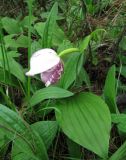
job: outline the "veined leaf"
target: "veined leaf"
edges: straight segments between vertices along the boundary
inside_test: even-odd
[[[91,39],[91,35],[88,35],[88,36],[84,38],[84,39],[80,44],[79,48],[81,53],[86,49],[87,49],[89,43]]]
[[[16,43],[18,47],[28,48],[28,37],[23,35],[20,35],[15,42]]]
[[[55,137],[57,132],[58,126],[56,121],[41,121],[37,122],[31,125],[31,126],[40,136],[43,140],[46,147],[48,149],[52,143],[52,142]]]
[[[66,63],[65,66],[64,73],[61,78],[59,85],[61,87],[65,89],[69,88],[69,87],[75,80],[77,76],[78,72],[78,66],[81,54],[79,53],[80,54],[74,53],[74,55],[70,56],[70,57]]]
[[[16,132],[20,134],[20,133],[25,132],[23,131],[27,129],[28,128],[24,125],[23,121],[19,115],[15,112],[4,106],[0,104],[0,125],[4,126],[2,127],[6,126],[8,128],[9,126],[10,130],[11,130]]]
[[[58,10],[58,3],[56,2],[53,6],[48,17],[44,27],[44,30],[42,40],[42,47],[45,48],[51,47],[52,41],[53,33],[55,29],[56,22]]]
[[[43,35],[43,34],[45,26],[45,22],[39,22],[35,24],[34,27],[37,32],[39,35],[39,37],[40,35],[42,39]]]
[[[20,23],[21,26],[27,28],[29,27],[29,14],[27,17],[26,15]],[[32,15],[31,18],[31,24],[34,24],[37,19],[38,18]]]
[[[111,125],[111,118],[110,113],[108,107],[101,98],[93,94],[89,93],[82,93],[69,98],[68,98],[57,104],[57,108],[61,111],[60,112],[56,112],[57,121],[58,121],[64,133],[71,139],[75,142],[88,149],[92,151],[98,155],[103,158],[107,158],[108,154],[109,142],[110,133]]]
[[[40,121],[38,122],[37,122],[31,125],[31,128],[40,136],[44,143],[47,149],[49,148],[52,142],[55,137],[57,131],[57,127],[58,127],[56,122],[54,121]],[[29,155],[26,156],[26,153],[22,152],[21,154],[20,148],[18,146],[14,145],[13,147],[13,151],[12,154],[13,160],[23,160],[21,159],[25,160],[29,160],[27,159],[32,160],[33,158],[34,157],[29,157]],[[28,146],[27,146],[24,148],[28,150]],[[45,157],[41,157],[42,159]],[[19,141],[15,142],[18,143],[18,142]],[[23,146],[23,141],[22,144]]]
[[[21,28],[16,20],[8,17],[4,17],[3,19],[2,17],[2,24],[4,29],[10,34],[20,33],[22,30],[22,28]]]
[[[34,106],[35,105],[46,99],[54,98],[56,99],[68,97],[73,95],[73,93],[64,89],[56,87],[46,87],[48,88],[44,88],[39,90],[35,92],[31,98],[29,104],[30,102],[30,106]]]
[[[40,136],[34,129],[30,129],[29,131],[32,137],[31,136],[31,140],[30,141],[29,133],[27,132],[23,135],[25,139],[27,136],[27,144],[26,142],[23,138],[17,137],[15,138],[12,153],[13,160],[22,159],[29,160],[27,159],[32,160],[42,160],[40,159],[48,160],[48,158],[45,146],[43,142],[43,140]]]
[[[52,35],[53,33],[52,38],[52,45],[60,47],[58,46],[60,45],[64,42],[63,41],[67,40],[67,39],[64,32],[62,30],[58,25],[56,22],[55,26],[55,30],[53,30],[53,31]],[[41,37],[42,39],[44,35],[44,33],[45,23],[41,22],[38,23],[34,25],[36,26],[34,26],[36,30]]]
[[[115,65],[113,65],[109,70],[106,78],[104,90],[104,94],[105,100],[108,105],[110,110],[112,113],[116,113],[117,112],[116,99],[116,86],[115,71]]]
[[[20,149],[20,153],[25,153],[25,156],[29,156],[27,157],[32,158],[35,160],[41,160],[41,158],[48,160],[48,158],[45,147],[43,141],[39,135],[38,133],[37,133],[23,120],[22,119],[17,113],[2,105],[0,105],[0,132],[1,132],[9,138],[13,143],[16,147]]]
[[[15,39],[13,38],[17,35],[15,34],[11,34],[4,36],[4,41],[6,49],[10,48],[14,50],[16,50],[18,48],[18,44],[17,44]]]

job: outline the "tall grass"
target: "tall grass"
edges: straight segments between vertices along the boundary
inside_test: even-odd
[[[8,59],[6,47],[5,48],[4,36],[2,28],[3,28],[2,23],[0,18],[0,40],[1,44],[0,48],[1,46],[2,61],[4,77],[4,81],[6,84],[6,78],[8,73],[9,80],[12,84],[11,73],[9,64],[9,60]],[[7,103],[8,103],[12,110],[16,110],[16,107],[15,106],[11,101],[8,91],[8,86],[5,86],[6,93],[5,94],[3,88],[0,88],[0,91],[4,98]],[[13,89],[11,88],[10,90],[12,98],[12,102],[14,100],[13,95]],[[8,72],[5,71],[7,70]]]
[[[29,13],[29,21],[28,34],[28,69],[30,69],[30,64],[31,50],[31,40],[32,42],[31,37],[31,25],[32,11],[32,6],[33,0],[29,0],[27,1]],[[27,88],[28,86],[27,91],[28,101],[30,97],[30,91],[31,81],[30,77],[28,77],[28,81]]]
[[[6,52],[5,44],[4,41],[4,37],[2,29],[2,23],[0,18],[0,39],[1,45],[2,59],[3,65],[4,77],[4,81],[6,81],[6,70],[5,72],[6,68],[8,70],[10,81],[11,79],[10,69],[8,59]]]

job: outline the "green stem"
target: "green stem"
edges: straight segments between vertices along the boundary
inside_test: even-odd
[[[2,33],[0,28],[0,37],[1,45],[2,59],[3,66],[4,78],[4,83],[6,80],[6,72],[5,69],[6,71],[5,64],[5,57],[3,44],[2,41],[3,43],[2,37]]]
[[[80,52],[79,48],[69,48],[71,49],[67,49],[59,53],[60,58],[61,57],[67,54],[70,54],[74,52]]]
[[[3,62],[2,60],[3,65],[4,79],[5,84],[6,82],[6,75],[7,77],[6,73],[6,69],[8,71],[9,79],[12,84],[11,72],[10,69],[9,58],[7,54],[7,51],[5,45],[4,39],[4,35],[2,29],[3,28],[1,18],[0,19],[0,38],[1,46],[2,58]],[[13,89],[11,88],[10,92],[12,93],[10,93],[12,96],[12,101],[14,101],[13,93]]]
[[[30,64],[31,50],[31,24],[32,10],[32,1],[30,0],[28,2],[29,16],[29,23],[28,36],[28,69],[30,69]],[[32,78],[28,77],[28,83],[27,87],[29,88],[27,88],[28,100],[30,97],[30,89],[31,83],[31,79]]]

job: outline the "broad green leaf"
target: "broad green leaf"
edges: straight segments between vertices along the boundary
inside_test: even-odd
[[[20,24],[22,27],[27,28],[29,27],[29,16],[25,16],[24,18],[20,23]],[[31,19],[31,24],[34,24],[37,19],[37,17],[34,17],[32,14]]]
[[[91,39],[91,35],[88,35],[88,36],[84,38],[84,40],[80,43],[79,48],[81,53],[83,53],[84,50],[87,49],[88,46]]]
[[[38,122],[37,122],[31,125],[31,126],[40,136],[42,138],[45,145],[47,149],[49,148],[52,143],[52,142],[55,137],[57,132],[58,126],[56,121],[40,121]]]
[[[105,100],[108,105],[110,110],[112,113],[116,113],[117,112],[116,99],[116,86],[115,71],[115,65],[113,65],[109,70],[106,78],[104,90],[104,94]]]
[[[4,133],[0,132],[0,147],[1,149],[6,146],[9,142],[10,141]],[[1,150],[0,152],[1,154]]]
[[[25,156],[31,157],[36,160],[41,160],[41,158],[45,159],[46,160],[48,159],[45,147],[43,141],[39,135],[38,133],[37,133],[23,120],[22,119],[17,113],[2,105],[0,105],[0,132],[7,136],[12,142],[13,140],[13,145],[20,149],[20,153],[25,153]]]
[[[8,57],[16,58],[20,57],[21,54],[19,53],[15,50],[16,51],[13,50],[8,52],[7,53]]]
[[[108,107],[101,98],[93,94],[89,93],[81,93],[66,99],[61,102],[63,103],[57,103],[57,107],[60,111],[61,112],[56,112],[56,116],[57,120],[63,131],[70,139],[84,147],[90,150],[98,155],[103,158],[107,158],[108,154],[109,142],[110,133],[111,125],[111,118],[110,113]]]
[[[8,49],[9,48],[14,49],[12,50],[19,48],[20,47],[27,48],[28,46],[28,37],[23,35],[21,35],[17,38],[16,34],[9,34],[11,35],[4,36],[5,47]]]
[[[16,43],[18,47],[28,48],[28,37],[23,35],[21,35],[16,39]]]
[[[18,136],[23,138],[22,134],[23,136],[25,132],[26,129],[27,131],[27,127],[24,125],[23,121],[17,113],[2,105],[0,105],[0,132],[4,134],[6,136],[11,140],[15,139],[17,135]],[[27,140],[25,138],[23,139],[26,140],[27,143]],[[20,142],[19,145],[20,147]],[[22,149],[24,149],[23,147]]]
[[[74,53],[74,55],[70,56],[68,60],[65,65],[64,73],[61,78],[59,85],[61,87],[65,89],[69,88],[71,84],[75,81],[75,80],[77,76],[78,72],[77,68],[78,69],[79,62],[81,54],[79,53],[80,54]]]
[[[108,159],[110,160],[125,160],[126,158],[126,141],[122,144],[124,145],[121,145],[119,149]]]
[[[9,145],[10,141],[4,134],[2,135],[1,131],[0,134],[0,159],[3,160],[5,158]]]
[[[4,17],[3,19],[2,17],[2,23],[3,27],[9,34],[13,34],[20,33],[22,30],[17,21],[14,19],[8,17]]]
[[[12,34],[4,36],[4,40],[6,49],[10,48],[14,50],[16,50],[18,47],[17,42],[16,44],[15,38],[14,38],[16,34]]]
[[[52,35],[53,33],[52,38],[52,45],[56,46],[60,46],[58,45],[62,44],[63,41],[66,40],[66,37],[62,29],[56,24],[55,25],[55,30],[53,30],[53,31]],[[45,25],[45,21],[44,23],[42,22],[38,22],[40,23],[36,23],[34,27],[38,33],[41,37],[42,38],[43,38]]]
[[[30,146],[31,145],[27,143],[29,142],[24,142],[26,141],[22,139],[24,138],[17,137],[19,138],[15,137],[14,138],[14,139],[12,151],[11,155],[12,159],[11,157],[12,160],[22,159],[20,158],[25,159],[39,160],[35,155],[34,157],[33,147],[32,149],[33,146],[32,145]],[[22,148],[20,147],[23,146]]]
[[[20,116],[15,112],[6,107],[1,104],[0,105],[0,129],[2,126],[7,128],[4,129],[7,129],[13,132],[14,131],[20,134],[21,133],[23,133],[27,128],[24,124],[24,123]]]
[[[35,105],[46,99],[54,98],[55,99],[63,98],[68,97],[73,95],[73,93],[61,88],[55,87],[46,87],[48,88],[44,88],[39,90],[35,92],[31,98],[29,104],[30,102],[30,106],[34,106]]]
[[[56,2],[53,6],[48,17],[44,27],[44,30],[42,40],[42,44],[43,48],[46,48],[51,47],[52,43],[52,39],[56,24],[57,15],[58,11],[58,3]]]
[[[4,40],[6,49],[10,48],[9,49],[11,48],[11,50],[17,50],[17,48],[24,47],[22,48],[27,48],[28,46],[28,37],[27,37],[23,35],[21,35],[17,38],[18,37],[14,34],[9,34],[11,35],[4,36]]]
[[[42,14],[40,15],[42,19],[44,19],[48,17],[49,13],[47,10],[46,12],[42,12]],[[58,14],[57,16],[57,20],[61,20],[66,19],[62,16],[64,15]],[[60,5],[59,3],[58,5]]]
[[[72,48],[73,48],[73,44],[68,40],[63,40],[63,41],[58,47],[57,52],[59,53],[67,49]]]
[[[45,22],[39,22],[35,24],[34,27],[37,32],[39,35],[39,37],[40,35],[42,39],[43,35],[43,34],[45,26]]]
[[[7,58],[5,62],[5,69],[13,75],[24,84],[26,83],[26,78],[24,73],[23,70],[22,66],[17,62],[14,60],[13,56],[14,55],[9,53],[9,52],[5,53],[7,54]],[[4,68],[3,67],[3,63],[2,54],[0,51],[0,67]]]
[[[53,33],[52,45],[56,46],[60,47],[59,46],[63,41],[67,40],[67,36],[66,38],[64,31],[56,24],[55,29]]]
[[[31,129],[29,131],[32,137],[31,136],[31,140],[30,141],[29,133],[26,132],[24,136],[24,138],[19,138],[21,137],[15,138],[15,139],[13,143],[12,157],[13,157],[12,160],[22,159],[29,160],[27,159],[32,160],[42,160],[40,159],[48,160],[48,155],[47,157],[46,149],[44,145],[43,141],[39,134],[35,131]],[[26,140],[24,140],[25,136],[28,137]],[[27,139],[27,143],[26,141]]]
[[[83,68],[85,56],[84,54],[81,54],[78,61],[77,70],[77,76],[78,76]]]
[[[33,41],[33,43],[31,45],[31,53],[33,53],[41,49],[41,44],[37,41]]]
[[[17,80],[18,79],[23,83],[25,84],[26,82],[26,78],[24,73],[23,70],[22,66],[12,58],[9,58],[8,61],[9,61],[9,65],[11,74],[13,74],[16,78],[17,76]]]

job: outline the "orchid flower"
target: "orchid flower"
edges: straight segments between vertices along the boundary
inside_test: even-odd
[[[30,61],[30,70],[27,72],[26,73],[27,76],[33,76],[37,74],[41,74],[40,75],[42,82],[44,82],[46,87],[52,84],[53,84],[57,83],[59,79],[60,79],[64,69],[63,63],[62,61],[55,51],[51,49],[45,48],[47,49],[43,49],[39,50],[32,55]]]

